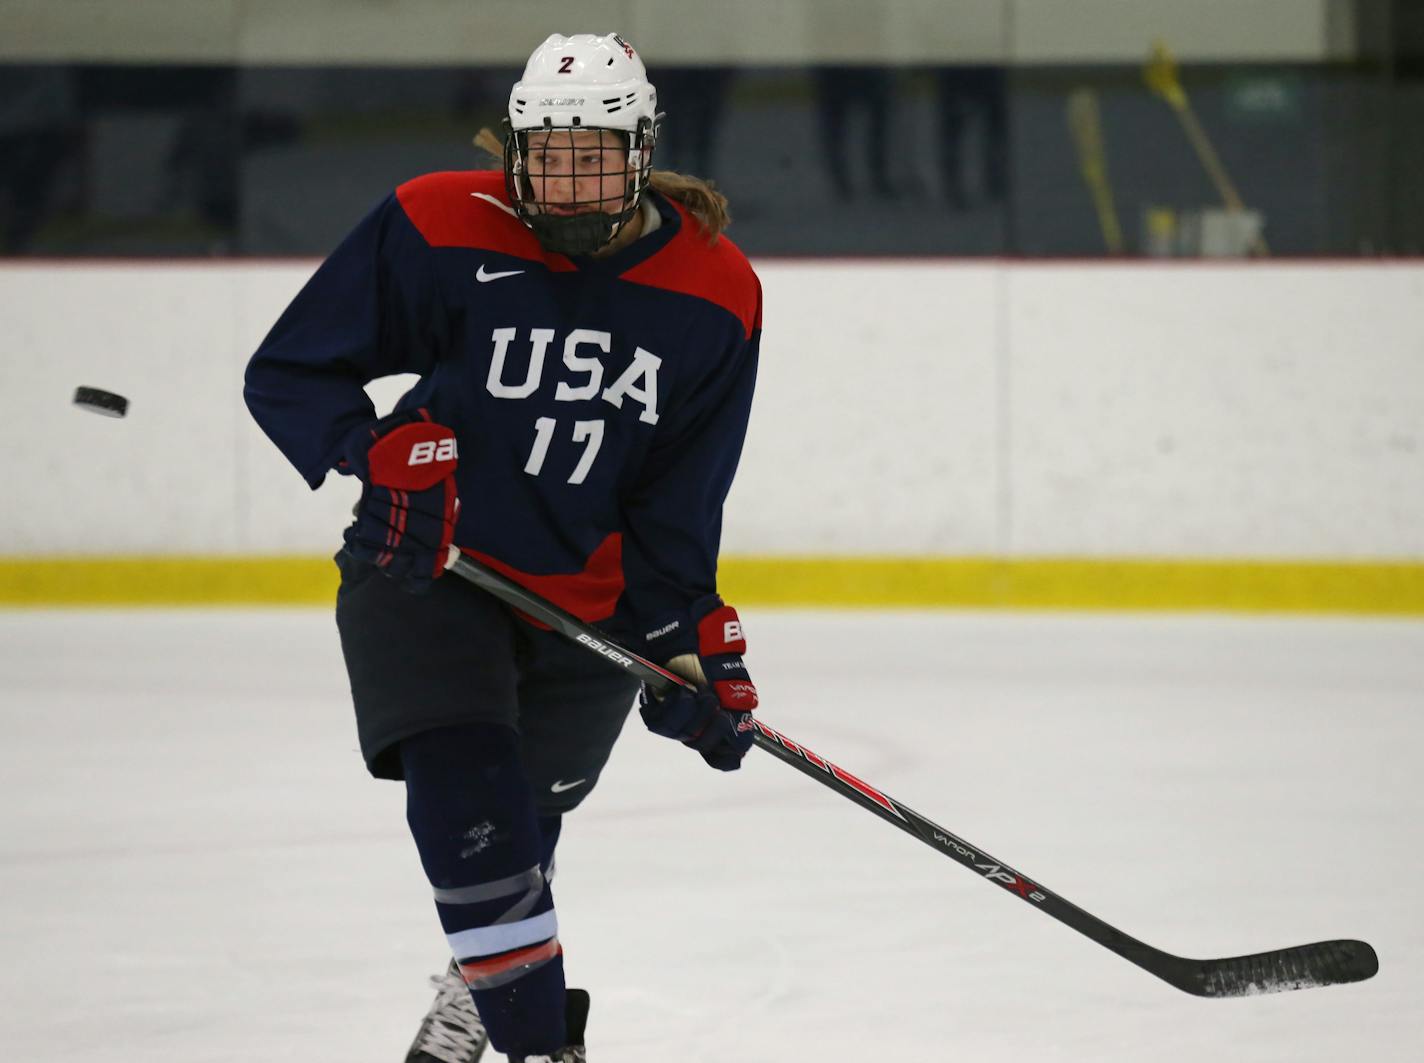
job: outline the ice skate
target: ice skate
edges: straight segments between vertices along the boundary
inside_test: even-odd
[[[431,977],[431,983],[438,993],[405,1059],[405,1063],[476,1063],[484,1054],[488,1044],[486,1031],[456,963],[452,960],[445,974]]]
[[[587,1063],[587,1056],[584,1044],[585,1032],[590,1004],[590,997],[586,991],[578,989],[567,989],[566,994],[566,1029],[570,1044],[551,1055],[542,1054],[511,1059],[511,1063]]]

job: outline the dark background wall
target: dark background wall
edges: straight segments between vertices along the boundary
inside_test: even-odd
[[[1128,254],[1146,247],[1145,212],[1165,208],[1180,217],[1221,202],[1172,109],[1145,87],[1140,63],[1090,65],[1001,63],[657,66],[651,71],[668,118],[654,164],[712,177],[731,197],[736,241],[760,255],[1098,255],[1107,247],[1066,118],[1071,93],[1092,90],[1101,115],[1104,159]],[[424,171],[494,165],[469,143],[482,124],[497,127],[517,68],[483,66],[303,66],[13,61],[0,64],[0,255],[323,255],[386,190]],[[1248,207],[1261,213],[1274,255],[1419,254],[1424,239],[1424,2],[1371,0],[1349,8],[1352,57],[1308,62],[1195,62],[1179,68],[1192,107]]]

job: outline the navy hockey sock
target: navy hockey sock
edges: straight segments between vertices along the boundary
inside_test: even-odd
[[[541,865],[545,871],[546,880],[551,880],[554,872],[554,854],[561,830],[562,816],[557,815],[539,817],[538,821],[541,837]]]
[[[426,873],[434,889],[437,910],[445,933],[495,1049],[513,1057],[555,1052],[566,1043],[564,971],[552,895],[546,875],[559,828],[558,817],[537,818],[532,791],[523,773],[515,732],[498,724],[478,724],[438,729],[405,739],[400,746],[407,788],[407,819]]]

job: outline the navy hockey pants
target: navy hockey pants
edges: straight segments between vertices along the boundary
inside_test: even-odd
[[[520,736],[520,754],[540,815],[558,815],[574,808],[594,787],[636,697],[638,683],[555,633],[534,628],[483,591],[449,574],[436,581],[427,595],[408,594],[372,566],[337,555],[343,574],[335,611],[353,696],[361,752],[371,773],[378,778],[403,779],[399,743],[407,737],[437,728],[474,723],[500,723]]]

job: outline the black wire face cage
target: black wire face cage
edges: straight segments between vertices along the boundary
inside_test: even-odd
[[[649,178],[657,125],[644,117],[635,132],[580,125],[513,131],[506,119],[504,166],[507,193],[518,217],[529,227],[547,250],[567,255],[589,255],[606,245],[634,215]],[[597,198],[610,177],[618,180],[619,193],[607,199]],[[618,154],[624,159],[620,168],[608,168]],[[598,133],[598,143],[591,142],[588,133]],[[581,193],[595,198],[573,198]],[[550,196],[553,187],[561,192]]]

